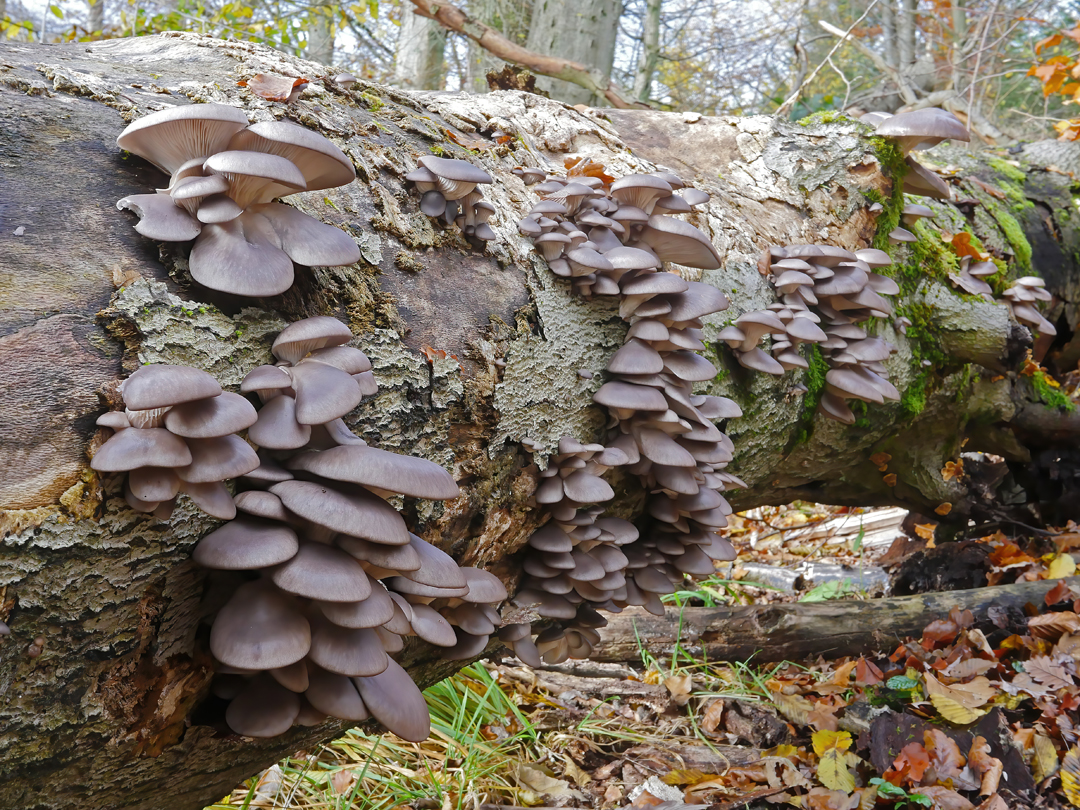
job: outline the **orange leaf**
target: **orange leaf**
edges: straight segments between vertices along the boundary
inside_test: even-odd
[[[855,674],[855,684],[862,686],[868,686],[877,685],[883,682],[884,676],[880,669],[872,662],[860,657],[857,663]]]
[[[1037,54],[1046,48],[1055,46],[1061,43],[1062,39],[1062,34],[1054,34],[1039,41],[1035,46],[1035,53]]]
[[[924,649],[931,650],[938,644],[948,644],[955,640],[959,631],[958,625],[954,621],[947,620],[934,620],[924,628],[921,642]]]
[[[916,524],[915,527],[916,534],[921,538],[928,541],[933,540],[937,524]]]
[[[901,781],[907,781],[914,785],[921,782],[924,774],[931,764],[929,756],[923,745],[916,742],[905,745],[891,766],[901,775]]]
[[[952,509],[952,504],[946,502],[941,504],[935,508],[935,513],[942,516],[948,515]]]
[[[924,732],[924,744],[935,770],[938,782],[944,782],[959,775],[965,764],[966,760],[955,741],[939,729],[929,729]]]

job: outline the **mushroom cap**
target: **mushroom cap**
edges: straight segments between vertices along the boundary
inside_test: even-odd
[[[455,630],[458,642],[452,647],[446,649],[443,654],[443,658],[447,660],[464,660],[476,657],[484,651],[489,641],[489,636],[469,633],[458,626]]]
[[[552,522],[541,527],[529,537],[528,545],[540,551],[554,553],[569,553],[573,548],[573,543],[570,537],[556,523]]]
[[[356,602],[336,602],[316,600],[314,603],[328,620],[339,626],[349,628],[372,628],[380,626],[391,620],[394,615],[394,604],[382,583],[367,576],[371,592],[367,598]]]
[[[296,400],[290,395],[279,395],[268,401],[258,412],[257,422],[248,430],[248,438],[260,447],[275,450],[296,449],[302,447],[310,441],[311,433],[311,425],[301,425],[296,418]]]
[[[316,361],[302,360],[288,370],[294,382],[293,387],[296,392],[296,421],[303,425],[321,425],[343,416],[360,404],[364,395],[359,383],[352,375],[333,366]]]
[[[917,236],[906,229],[898,227],[889,233],[889,240],[892,242],[908,242],[908,243],[917,241]]]
[[[303,696],[316,710],[340,719],[359,722],[369,719],[370,714],[352,679],[348,677],[327,671],[318,666],[309,666],[309,686]]]
[[[613,355],[607,366],[607,370],[613,373],[634,375],[660,373],[664,368],[664,361],[658,352],[646,343],[635,338],[631,338]]]
[[[283,591],[326,602],[360,602],[368,599],[372,592],[368,576],[357,560],[340,549],[320,543],[303,543],[292,558],[278,567],[272,574],[272,580]]]
[[[204,162],[203,167],[206,172],[225,176],[229,181],[228,195],[243,209],[251,205],[269,202],[276,197],[306,189],[306,182],[299,168],[290,161],[282,157],[266,153],[246,150],[233,150],[214,153]]]
[[[666,370],[674,374],[680,379],[689,382],[698,382],[712,379],[717,375],[717,371],[713,364],[700,355],[693,352],[684,350],[667,352],[663,361]]]
[[[256,409],[243,397],[230,391],[222,394],[182,404],[171,408],[165,416],[165,427],[176,435],[193,438],[207,438],[224,436],[250,427],[259,418]]]
[[[331,316],[315,316],[291,323],[280,332],[271,348],[274,357],[293,366],[310,352],[327,347],[341,345],[352,339],[350,328]]]
[[[120,148],[144,158],[171,175],[186,162],[214,154],[224,149],[234,134],[248,125],[247,115],[239,108],[223,104],[192,104],[169,108],[140,118],[129,124],[117,139],[117,144]]]
[[[457,497],[461,492],[452,476],[440,466],[426,459],[391,452],[368,446],[350,444],[312,453],[300,453],[285,464],[290,469],[307,471],[326,478],[379,488],[410,497],[443,500]]]
[[[443,158],[427,155],[420,158],[418,163],[438,177],[454,181],[476,184],[489,184],[493,182],[491,176],[485,171],[467,161]]]
[[[389,661],[380,639],[373,629],[365,628],[352,629],[339,626],[324,618],[316,618],[312,623],[311,647],[308,658],[328,671],[352,677],[376,675],[385,670]]]
[[[294,276],[292,259],[281,249],[281,240],[266,217],[249,210],[226,223],[205,225],[196,239],[189,256],[189,269],[193,278],[207,288],[248,297],[269,297],[284,293],[292,284]]]
[[[663,431],[651,428],[639,430],[638,438],[641,454],[653,462],[669,466],[686,467],[696,467],[696,461],[688,451]]]
[[[410,623],[416,635],[429,643],[443,647],[453,647],[457,642],[457,637],[452,625],[437,611],[427,605],[417,604],[412,606],[413,616]]]
[[[643,210],[650,215],[657,200],[671,195],[673,189],[670,183],[654,174],[631,174],[623,177],[613,182],[610,187],[610,196],[622,206],[630,206]]]
[[[779,376],[784,373],[784,369],[778,361],[767,354],[758,347],[754,347],[749,351],[744,352],[740,351],[736,351],[736,358],[740,364],[747,368],[765,373]]]
[[[156,193],[125,196],[116,202],[117,210],[131,210],[139,216],[139,220],[134,229],[143,236],[160,241],[188,241],[196,238],[201,231],[202,225],[185,210],[174,203],[168,195]]]
[[[211,630],[210,645],[213,655],[224,664],[245,669],[260,670],[280,668],[295,663],[307,654],[310,644],[310,627],[293,600],[264,579],[240,585],[231,599],[215,616]]]
[[[246,375],[241,383],[240,390],[245,393],[255,391],[287,389],[292,387],[292,379],[284,369],[278,366],[270,365],[262,365],[253,369]]]
[[[687,321],[725,310],[729,303],[727,297],[715,287],[701,282],[688,282],[688,289],[684,292],[665,296],[665,300],[670,304],[670,310],[666,315],[665,320],[678,321]]]
[[[145,410],[168,407],[209,397],[215,397],[222,393],[220,386],[214,378],[205,371],[185,366],[158,364],[140,366],[122,383],[122,392],[125,405],[129,410]]]
[[[939,108],[925,108],[915,111],[899,113],[877,123],[876,135],[897,139],[905,155],[914,150],[929,148],[947,139],[951,139],[966,142],[970,141],[970,133],[955,115]]]
[[[223,193],[207,196],[199,202],[196,215],[200,223],[218,223],[230,221],[241,215],[244,209],[240,206],[230,197]]]
[[[858,259],[865,262],[871,268],[877,268],[889,266],[893,263],[890,256],[884,251],[877,249],[867,248],[855,251],[855,254]]]
[[[655,273],[644,273],[635,277],[626,279],[620,283],[620,290],[623,295],[630,296],[643,296],[684,292],[690,289],[689,283],[674,273],[657,272]]]
[[[926,196],[936,199],[947,200],[951,199],[951,189],[940,176],[909,156],[905,160],[909,169],[903,180],[903,190],[907,193]]]
[[[359,246],[349,235],[342,230],[301,212],[291,206],[280,203],[269,203],[248,206],[250,211],[266,217],[271,223],[281,242],[281,249],[296,263],[307,266],[342,266],[357,263],[361,256]]]
[[[428,542],[414,535],[410,535],[410,543],[420,556],[421,564],[417,571],[403,572],[404,577],[414,583],[442,589],[460,589],[468,587],[468,579],[456,562],[447,554]]]
[[[151,467],[141,467],[130,471],[127,481],[127,486],[130,491],[138,500],[146,502],[159,502],[168,501],[175,497],[179,491],[180,481],[178,477],[171,468]]]
[[[508,596],[505,586],[494,574],[485,570],[473,567],[464,567],[460,569],[466,579],[469,591],[464,598],[465,602],[488,604],[498,603],[506,600]]]
[[[211,483],[239,477],[254,470],[259,467],[260,461],[253,448],[238,436],[231,434],[226,436],[202,439],[190,438],[186,440],[192,459],[191,464],[177,469],[177,473],[183,481],[193,483]]]
[[[260,490],[251,490],[237,494],[234,500],[237,508],[249,514],[280,522],[287,522],[292,519],[288,512],[281,503],[280,499],[272,493]]]
[[[266,568],[285,562],[295,556],[299,547],[297,535],[291,528],[280,523],[252,518],[242,517],[231,521],[201,539],[193,552],[193,561],[207,568],[226,570],[241,570]]]
[[[351,161],[342,150],[325,137],[305,127],[283,121],[264,121],[252,125],[234,135],[228,145],[228,149],[256,151],[273,154],[287,159],[297,166],[304,178],[307,190],[318,190],[349,184],[355,177],[355,171]]]
[[[341,533],[389,545],[404,545],[410,542],[410,536],[401,516],[390,504],[360,487],[332,487],[328,484],[293,480],[277,483],[270,487],[270,491],[279,496],[289,510],[317,524]]]
[[[412,742],[423,742],[430,733],[430,716],[424,696],[405,670],[393,660],[389,658],[387,669],[378,675],[352,679],[368,710],[380,723],[397,736]]]
[[[346,535],[338,535],[334,540],[343,550],[362,562],[367,562],[380,568],[402,572],[419,570],[421,563],[420,555],[411,544],[401,545],[386,545]]]
[[[705,234],[689,223],[669,217],[653,215],[642,229],[639,239],[641,243],[648,245],[661,260],[701,269],[717,269],[721,266],[720,257],[714,246]]]
[[[298,695],[282,686],[270,676],[262,675],[250,680],[230,703],[225,712],[226,722],[231,730],[243,736],[257,738],[273,737],[287,732],[299,714],[301,701]]]
[[[116,433],[96,452],[91,462],[91,468],[101,472],[122,472],[144,467],[160,467],[179,468],[191,463],[192,455],[185,441],[163,428],[128,428]]]

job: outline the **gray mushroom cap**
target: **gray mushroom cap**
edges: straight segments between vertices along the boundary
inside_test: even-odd
[[[456,497],[461,493],[452,476],[440,466],[425,459],[394,453],[368,446],[344,445],[315,453],[301,453],[286,463],[290,469],[303,470],[328,478],[391,491],[410,497],[444,500]]]
[[[186,443],[191,453],[192,460],[190,464],[177,469],[177,473],[183,481],[193,483],[211,483],[239,477],[259,468],[260,462],[254,450],[242,438],[232,435],[202,439],[188,438]]]
[[[310,644],[310,626],[292,600],[267,581],[260,580],[241,585],[215,618],[211,629],[210,646],[215,658],[225,664],[243,669],[260,670],[280,668],[295,663],[307,654]]]
[[[276,197],[306,188],[306,182],[299,168],[290,161],[282,157],[261,152],[242,150],[234,150],[214,153],[202,164],[206,172],[224,176],[229,182],[228,195],[242,208],[247,209],[250,205],[269,202]]]
[[[242,570],[266,568],[285,562],[295,555],[299,547],[297,535],[292,529],[279,523],[253,518],[242,517],[231,521],[201,539],[192,554],[195,562],[207,568],[226,570]]]
[[[327,484],[302,481],[286,481],[272,485],[269,490],[279,497],[289,510],[317,524],[335,531],[390,545],[403,545],[410,542],[410,536],[401,515],[385,501],[359,487],[331,487]]]
[[[493,181],[488,173],[466,161],[442,158],[428,155],[420,158],[418,163],[436,176],[439,190],[447,200],[458,200],[471,193],[477,184],[489,184]]]
[[[297,166],[303,176],[308,190],[317,190],[345,185],[355,179],[355,171],[351,161],[342,150],[325,137],[305,127],[283,121],[264,121],[252,125],[234,135],[229,144],[229,150],[247,150],[269,153],[285,158]]]
[[[282,294],[292,285],[294,276],[292,259],[281,249],[281,240],[266,217],[250,211],[245,212],[227,223],[205,225],[196,239],[189,257],[189,269],[194,279],[207,288],[248,297],[268,297]]]
[[[282,686],[269,676],[261,675],[251,680],[230,703],[225,712],[226,723],[236,733],[247,737],[260,738],[272,737],[285,733],[291,726],[300,712],[300,697]]]
[[[367,628],[352,629],[339,626],[322,617],[312,620],[311,648],[308,655],[311,660],[328,671],[352,677],[377,675],[385,670],[389,661],[379,637],[374,630]]]
[[[420,568],[412,572],[403,572],[405,577],[412,582],[437,588],[457,590],[468,587],[468,580],[456,562],[447,554],[428,542],[414,535],[410,535],[410,543],[420,556],[421,562]]]
[[[911,151],[929,148],[947,139],[969,142],[970,134],[967,129],[955,115],[939,108],[925,108],[915,111],[899,113],[877,123],[876,135],[892,138],[899,142],[902,152],[906,155]]]
[[[287,370],[293,379],[296,393],[296,420],[299,424],[314,425],[325,424],[343,416],[360,404],[364,395],[358,381],[345,371],[324,363],[302,360]]]
[[[91,468],[101,472],[122,472],[144,467],[182,467],[191,463],[191,452],[184,441],[163,428],[150,428],[142,429],[130,428],[116,433],[96,452],[91,462]]]
[[[909,169],[903,180],[903,190],[907,193],[926,196],[936,199],[951,200],[951,189],[940,176],[909,156],[905,160]]]
[[[272,352],[279,360],[294,365],[309,353],[319,349],[343,344],[352,339],[352,334],[348,327],[335,318],[328,316],[315,316],[290,324],[279,333],[272,346]]]
[[[296,401],[292,396],[282,395],[273,398],[258,411],[257,422],[248,430],[248,438],[260,447],[275,450],[297,449],[307,444],[311,437],[311,426],[298,423],[296,416]]]
[[[318,220],[288,205],[280,203],[266,203],[250,206],[249,210],[265,217],[270,221],[281,242],[281,248],[293,261],[306,266],[339,266],[353,264],[359,261],[361,256],[357,243],[343,230]]]
[[[125,196],[116,202],[117,210],[131,210],[139,216],[139,221],[135,226],[135,231],[148,238],[160,241],[175,241],[180,242],[192,240],[198,236],[202,228],[201,224],[186,211],[175,204],[168,195],[156,193]]]
[[[332,673],[314,665],[309,668],[309,686],[304,695],[305,699],[318,711],[345,720],[359,722],[369,719],[370,715],[352,679],[346,676]]]
[[[493,574],[485,570],[473,567],[466,567],[459,569],[466,578],[469,591],[463,599],[467,602],[487,604],[501,602],[509,598],[506,589],[502,582]]]
[[[165,416],[165,427],[176,435],[192,438],[203,438],[220,437],[243,430],[251,426],[259,418],[255,408],[242,396],[229,392],[224,392],[219,395],[181,404],[170,409]]]
[[[185,366],[158,364],[140,366],[122,384],[122,392],[125,405],[129,410],[145,410],[168,407],[221,394],[221,387],[213,377],[205,371]]]
[[[692,225],[681,220],[657,215],[653,215],[642,229],[639,239],[641,243],[648,245],[662,261],[668,261],[687,266],[703,269],[718,269],[721,265],[719,254],[704,233]]]
[[[353,681],[368,710],[379,722],[396,735],[411,742],[423,742],[430,733],[430,716],[423,694],[402,667],[390,658],[386,670],[376,676],[357,678]]]
[[[373,628],[384,624],[394,617],[394,604],[382,583],[368,576],[368,581],[371,591],[367,598],[356,602],[334,602],[317,600],[314,603],[328,620],[342,627],[351,628]]]
[[[120,148],[144,158],[171,175],[185,163],[196,158],[203,158],[225,149],[232,135],[249,124],[246,114],[238,108],[222,104],[194,104],[174,107],[147,115],[132,122],[116,140]]]
[[[283,591],[326,602],[360,602],[368,598],[372,592],[368,576],[357,560],[340,549],[319,543],[304,543],[293,557],[275,570],[272,575],[273,582]]]

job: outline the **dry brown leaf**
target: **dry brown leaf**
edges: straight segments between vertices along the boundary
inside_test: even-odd
[[[290,77],[267,73],[260,73],[245,82],[238,82],[242,86],[246,86],[254,93],[270,101],[287,102],[294,99],[310,81],[305,78]]]
[[[905,781],[911,784],[917,784],[922,781],[924,773],[930,765],[930,759],[923,745],[917,742],[911,742],[903,748],[890,767],[900,775],[901,781]]]
[[[333,773],[330,778],[331,787],[335,795],[343,795],[351,788],[355,780],[355,774],[351,771],[342,769]]]
[[[1072,677],[1061,663],[1056,662],[1046,656],[1035,656],[1024,663],[1024,671],[1048,689],[1055,690],[1062,689],[1072,685],[1073,681]]]
[[[701,722],[702,728],[708,733],[715,733],[721,721],[725,707],[725,701],[721,699],[716,699],[711,702],[702,717]]]
[[[690,699],[693,689],[692,674],[672,675],[662,682],[667,689],[678,706],[684,706]]]
[[[857,663],[855,677],[855,684],[861,686],[868,686],[877,685],[883,682],[884,676],[881,670],[871,661],[864,658],[860,658]]]
[[[1007,804],[998,794],[989,797],[976,808],[976,810],[1011,810]]]
[[[988,796],[996,792],[1003,770],[1003,763],[998,759],[990,756],[990,747],[987,741],[982,736],[975,736],[968,755],[968,763],[975,772],[981,779],[981,795]]]
[[[1055,640],[1066,634],[1074,634],[1080,631],[1080,616],[1073,612],[1059,612],[1044,614],[1028,618],[1028,629],[1034,637]]]
[[[520,785],[538,794],[550,796],[554,798],[572,797],[579,799],[585,798],[580,792],[570,786],[567,781],[555,778],[546,773],[538,766],[520,763],[514,770],[514,777]]]
[[[944,696],[966,708],[975,709],[985,705],[997,694],[997,689],[987,678],[980,676],[973,679],[969,682],[947,686],[938,681],[932,673],[926,672],[924,676],[927,693],[932,699],[935,695]]]
[[[1032,770],[1036,782],[1040,782],[1054,775],[1058,771],[1059,761],[1053,741],[1048,737],[1036,733],[1033,739],[1033,749]]]
[[[981,675],[998,666],[998,662],[980,658],[970,658],[972,659],[956,660],[944,670],[944,674],[956,679],[961,680]]]
[[[563,754],[564,765],[563,774],[572,780],[579,786],[583,786],[592,781],[592,776],[577,765],[569,755]]]
[[[917,792],[932,799],[935,810],[974,810],[974,805],[959,793],[946,787],[934,786],[932,787],[920,787]]]
[[[966,759],[953,739],[940,730],[934,728],[924,731],[924,744],[938,782],[944,782],[958,776],[966,763]]]

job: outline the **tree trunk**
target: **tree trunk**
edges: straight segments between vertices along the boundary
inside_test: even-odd
[[[660,25],[662,0],[647,0],[646,11],[643,21],[642,32],[642,51],[635,79],[634,90],[634,97],[643,102],[648,102],[651,96],[652,85],[660,54]]]
[[[167,523],[130,512],[115,481],[90,472],[86,453],[100,440],[93,423],[115,381],[146,361],[181,363],[206,369],[233,391],[248,370],[269,360],[269,340],[289,321],[324,313],[348,323],[373,362],[380,390],[345,420],[374,445],[430,457],[452,471],[464,492],[453,502],[408,507],[409,529],[439,543],[463,564],[488,567],[513,587],[519,550],[539,520],[529,501],[539,470],[520,443],[527,436],[549,450],[567,433],[582,441],[603,440],[606,415],[590,400],[627,329],[610,302],[580,300],[549,270],[515,227],[537,198],[509,169],[520,164],[561,171],[566,157],[587,155],[618,175],[666,166],[714,196],[704,211],[689,218],[711,238],[725,261],[722,271],[680,270],[730,293],[733,307],[706,320],[709,354],[724,370],[704,390],[737,398],[746,415],[725,425],[738,453],[730,469],[750,485],[731,495],[735,508],[802,498],[841,503],[899,503],[926,511],[948,500],[962,523],[970,514],[968,481],[943,480],[939,470],[959,453],[970,423],[1007,444],[1027,379],[967,365],[1013,368],[1018,333],[1002,306],[959,298],[930,271],[899,302],[920,315],[906,337],[884,322],[880,332],[900,349],[887,366],[906,403],[871,407],[853,428],[813,416],[815,399],[794,386],[809,379],[797,371],[778,378],[746,374],[714,336],[732,317],[775,301],[773,289],[754,268],[768,244],[824,241],[854,249],[869,244],[878,225],[867,210],[871,198],[891,201],[890,163],[854,122],[792,124],[767,118],[707,118],[643,111],[579,112],[538,96],[513,92],[483,95],[407,93],[362,82],[343,92],[314,64],[250,43],[179,34],[53,46],[0,44],[0,234],[0,360],[7,395],[0,403],[0,528],[0,617],[12,630],[0,643],[0,807],[58,810],[197,810],[284,754],[335,736],[343,724],[333,723],[258,742],[223,734],[199,706],[212,676],[206,628],[199,623],[205,576],[189,559],[192,546],[215,523],[183,500]],[[114,145],[125,123],[169,102],[232,102],[259,120],[288,117],[331,136],[355,162],[359,179],[347,187],[294,195],[290,203],[351,233],[364,257],[356,266],[300,269],[293,290],[256,305],[196,289],[186,271],[186,246],[156,244],[132,231],[133,216],[115,209],[116,199],[164,185],[165,177]],[[1031,250],[972,178],[994,184],[1000,177],[958,149],[947,158],[958,170],[966,209],[934,204],[939,224],[957,230],[965,222],[996,255],[1032,255],[1053,290],[1077,290],[1071,224],[1054,211],[1072,205],[1067,181],[1047,180],[1024,226],[1043,235]],[[418,195],[402,179],[436,144],[441,154],[481,164],[496,180],[483,193],[496,206],[495,238],[482,253],[418,212]],[[308,76],[313,86],[293,105],[270,104],[235,82],[262,71]],[[419,685],[428,685],[456,668],[424,645],[409,644],[401,661]],[[641,490],[617,478],[614,514],[640,516]],[[467,151],[448,137],[477,139],[496,128],[513,137]],[[896,486],[888,486],[871,455],[889,452]],[[901,274],[918,265],[908,248],[896,249]],[[38,636],[46,642],[36,658],[27,653]]]
[[[952,607],[973,611],[975,626],[988,634],[995,630],[995,621],[1023,622],[1025,604],[1038,603],[1059,581],[1045,581],[857,602],[842,600],[814,603],[796,603],[724,608],[669,608],[663,617],[654,616],[637,607],[610,618],[603,632],[603,643],[593,651],[592,660],[603,662],[640,661],[642,648],[657,657],[672,656],[678,644],[686,653],[713,661],[799,661],[818,655],[833,658],[892,651],[908,637],[919,639],[924,628],[933,620],[947,617]],[[1065,580],[1070,585],[1080,585],[1080,578]]]
[[[895,70],[898,66],[899,60],[896,19],[896,10],[892,0],[886,0],[879,5],[882,29],[883,49],[883,57],[887,65]]]
[[[87,32],[99,32],[103,30],[104,24],[105,0],[87,0],[88,7],[87,28]],[[2,10],[0,10],[0,17],[2,17]]]
[[[335,31],[334,20],[336,9],[332,6],[317,6],[311,9],[308,19],[308,41],[305,50],[305,58],[320,65],[329,65],[333,63],[335,42]]]
[[[445,73],[444,62],[446,39],[446,31],[436,22],[413,13],[403,4],[401,25],[395,55],[394,84],[407,89],[422,90],[441,90]]]
[[[621,0],[582,0],[569,4],[555,0],[535,0],[526,48],[538,53],[570,59],[594,69],[603,77],[603,85],[611,77],[619,19],[622,9]],[[571,104],[602,105],[604,100],[587,90],[563,81],[543,77],[536,83],[554,97]]]

